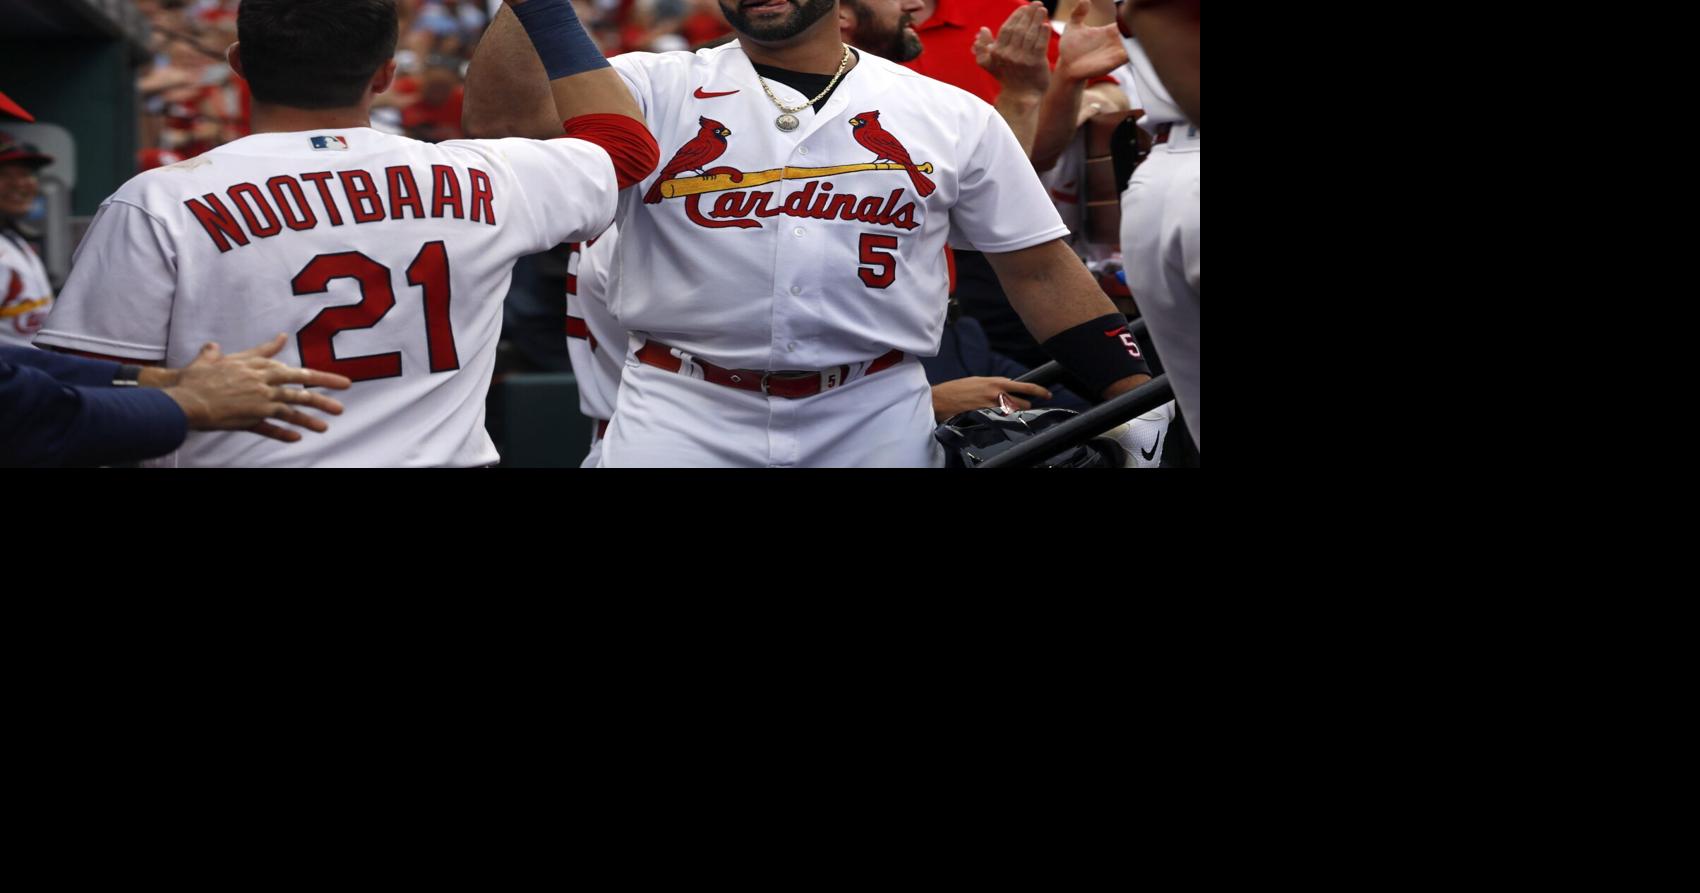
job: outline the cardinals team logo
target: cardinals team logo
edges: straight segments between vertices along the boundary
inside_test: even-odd
[[[862,113],[849,120],[855,140],[866,149],[875,153],[875,162],[888,161],[902,165],[907,172],[918,195],[924,198],[935,191],[936,185],[917,168],[906,149],[896,137],[882,127],[879,120],[880,113],[876,110]]]
[[[917,228],[915,201],[904,201],[903,189],[892,190],[889,195],[864,197],[844,192],[833,194],[837,184],[830,179],[863,172],[900,171],[907,176],[914,192],[923,199],[933,193],[937,187],[927,175],[935,170],[929,162],[916,163],[901,142],[880,124],[878,111],[863,112],[847,120],[857,144],[874,153],[873,161],[822,167],[786,167],[746,172],[730,166],[710,166],[727,151],[732,131],[719,121],[699,116],[699,131],[677,151],[643,197],[647,205],[674,198],[684,198],[687,219],[707,228],[761,228],[760,218],[782,215],[808,218],[850,220],[892,226],[907,230]],[[781,180],[821,180],[787,196],[782,203],[775,202],[775,192],[755,188]],[[712,205],[704,212],[703,197],[712,196]]]
[[[728,146],[727,138],[733,133],[720,122],[699,116],[699,132],[683,146],[665,166],[661,175],[645,195],[644,202],[648,204],[659,203],[663,197],[662,186],[687,171],[695,171],[705,179],[720,175],[727,176],[732,184],[742,183],[743,173],[734,168],[726,167],[707,168],[706,166],[725,152]]]
[[[45,308],[51,304],[51,298],[39,298],[31,299],[23,297],[24,285],[22,279],[17,273],[13,272],[0,300],[0,319],[9,324],[20,335],[32,335],[40,330],[45,320]]]

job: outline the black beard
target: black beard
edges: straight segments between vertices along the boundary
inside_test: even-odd
[[[919,36],[912,30],[912,17],[906,12],[892,32],[876,32],[867,20],[861,21],[851,43],[859,48],[892,61],[901,63],[913,60],[921,54],[923,48]]]
[[[739,6],[729,8],[721,6],[730,26],[740,33],[764,42],[778,42],[794,38],[830,12],[835,10],[837,0],[788,0],[797,7],[797,13],[788,19],[773,25],[755,25]]]
[[[899,23],[897,39],[893,46],[897,53],[889,58],[900,63],[910,61],[918,57],[922,53],[923,45],[918,35],[913,29],[912,15],[905,13]]]

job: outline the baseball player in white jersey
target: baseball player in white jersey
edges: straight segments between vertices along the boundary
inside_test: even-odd
[[[53,162],[50,157],[0,131],[0,345],[28,346],[46,318],[53,301],[53,291],[45,266],[33,247],[13,224],[31,211],[40,192],[37,170]]]
[[[198,432],[161,465],[481,466],[499,459],[482,421],[505,297],[516,258],[604,231],[614,216],[617,190],[653,168],[656,150],[627,94],[592,45],[589,68],[551,70],[569,138],[421,143],[367,127],[370,102],[394,77],[395,0],[245,0],[231,64],[249,80],[255,96],[254,135],[133,179],[103,204],[75,258],[72,274],[37,344],[130,360],[185,365],[204,342],[255,343],[283,331],[291,339],[281,360],[350,377],[343,422],[323,437],[287,448],[258,438]],[[558,45],[564,32],[558,27],[547,36]]]
[[[594,425],[591,448],[581,467],[597,467],[601,453],[601,442],[612,417],[625,358],[627,335],[606,307],[612,284],[610,274],[618,237],[618,226],[613,226],[600,237],[570,246],[566,284],[566,329],[568,349],[578,381],[580,410]],[[887,53],[895,61],[911,60],[922,51],[921,43],[909,23],[908,13],[919,6],[919,0],[862,0],[854,4],[841,4],[839,21],[844,40],[857,48]],[[971,383],[973,399],[984,400],[986,378],[973,378],[932,387],[935,416],[946,417],[964,409],[998,405],[990,401],[968,405],[962,400],[969,392],[951,386]],[[1001,378],[999,388],[1011,391],[1011,405],[1024,409],[1028,406],[1017,394],[1045,393],[1041,387],[1016,384]]]
[[[938,463],[929,386],[916,357],[936,353],[947,306],[946,242],[986,251],[1026,324],[1078,374],[1109,397],[1142,383],[1148,375],[1123,321],[1061,238],[1067,234],[1014,135],[992,107],[972,95],[841,43],[833,0],[720,0],[739,41],[697,53],[625,54],[612,60],[656,132],[667,162],[642,187],[622,194],[610,311],[631,336],[615,413],[602,448],[601,466],[930,466]],[[504,13],[485,36],[468,79],[468,127],[524,133],[536,126],[534,70]]]
[[[1137,104],[1145,113],[1136,123],[1155,137],[1151,152],[1134,173],[1122,197],[1122,252],[1128,285],[1175,392],[1187,428],[1201,454],[1200,359],[1200,174],[1201,142],[1198,129],[1187,120],[1157,76],[1148,57],[1137,40],[1124,34],[1138,96]]]
[[[601,237],[569,246],[569,269],[566,284],[568,350],[578,379],[580,410],[594,425],[592,445],[581,467],[596,467],[600,459],[602,439],[611,420],[625,358],[627,335],[607,309],[611,285],[610,270],[616,248],[618,229],[616,225]],[[909,22],[909,13],[920,5],[918,0],[861,0],[853,4],[841,3],[839,21],[844,40],[856,48],[878,52],[897,62],[915,58],[923,49]],[[943,419],[967,409],[998,406],[985,395],[994,390],[1008,393],[1009,405],[1025,410],[1028,404],[1018,395],[1047,394],[1043,388],[990,378],[968,378],[934,385],[931,391],[936,418]]]
[[[598,466],[601,454],[601,443],[614,412],[627,346],[627,334],[610,312],[607,303],[610,286],[610,270],[617,248],[619,232],[617,224],[595,238],[570,244],[566,282],[566,327],[567,347],[578,386],[580,409],[593,426],[591,447],[580,467],[593,468]]]

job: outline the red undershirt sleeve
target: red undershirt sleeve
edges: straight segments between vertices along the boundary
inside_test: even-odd
[[[593,143],[604,149],[613,161],[618,189],[624,189],[640,182],[653,172],[659,161],[659,148],[654,138],[643,124],[628,116],[617,114],[589,114],[578,116],[564,122],[565,136]]]

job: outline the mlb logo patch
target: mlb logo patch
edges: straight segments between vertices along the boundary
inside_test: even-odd
[[[347,151],[349,147],[346,139],[339,136],[316,136],[311,138],[312,147],[316,150],[326,150]]]

